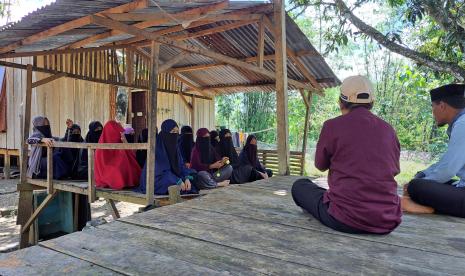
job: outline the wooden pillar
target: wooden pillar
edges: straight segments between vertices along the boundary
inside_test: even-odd
[[[10,166],[11,156],[9,154],[8,149],[7,149],[5,154],[4,155],[4,170],[3,168],[4,178],[6,179],[10,179],[11,175],[11,164]]]
[[[193,134],[196,133],[195,118],[195,114],[196,110],[195,105],[195,98],[193,94],[191,97],[191,106],[192,104],[191,113],[191,127],[193,131]]]
[[[309,123],[311,112],[312,98],[312,92],[308,90],[308,101],[305,102],[306,110],[305,122],[303,139],[302,150],[302,158],[301,171],[301,175],[304,175],[305,171],[306,157],[307,147],[308,131],[309,133],[310,121]]]
[[[151,64],[150,87],[150,92],[148,104],[148,112],[147,116],[148,120],[148,127],[149,131],[148,140],[147,159],[146,163],[147,167],[147,173],[146,190],[147,192],[146,197],[147,201],[147,205],[152,205],[154,202],[154,191],[155,169],[155,155],[156,139],[155,130],[157,123],[157,97],[158,75],[159,51],[160,44],[152,40],[151,49]]]
[[[31,186],[27,184],[27,178],[28,146],[26,140],[29,136],[29,131],[31,123],[31,110],[32,88],[32,65],[28,64],[27,67],[27,79],[25,95],[23,101],[22,124],[21,154],[20,169],[20,183],[18,186],[19,194],[18,213],[17,224],[24,226],[32,215],[32,210],[33,190]],[[29,230],[25,231],[21,231],[20,238],[20,248],[26,248],[29,244]]]
[[[277,114],[277,148],[279,161],[278,173],[281,175],[289,175],[290,173],[289,161],[290,157],[289,146],[288,111],[288,93],[287,66],[286,43],[285,11],[284,6],[284,0],[274,0],[274,7],[275,43],[275,54],[276,86]]]

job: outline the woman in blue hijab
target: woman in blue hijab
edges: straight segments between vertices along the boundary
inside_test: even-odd
[[[188,169],[185,165],[178,146],[178,138],[179,128],[176,122],[172,119],[168,119],[163,122],[161,126],[161,130],[157,137],[156,145],[155,178],[155,194],[160,195],[164,195],[168,194],[168,187],[174,185],[179,185],[181,189],[181,194],[185,194],[198,193],[193,183],[195,174],[195,170]],[[145,164],[140,179],[140,185],[134,190],[137,192],[146,193],[146,181],[147,167]]]

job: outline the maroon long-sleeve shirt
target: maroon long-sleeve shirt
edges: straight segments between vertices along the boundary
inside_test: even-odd
[[[197,171],[207,171],[211,173],[213,173],[215,170],[210,169],[209,166],[212,164],[208,164],[202,163],[200,154],[201,154],[195,147],[192,149],[191,156],[191,168]],[[214,163],[217,161],[221,160],[221,156],[220,158],[216,152],[214,154],[214,159],[212,163]]]
[[[399,161],[400,155],[400,145],[394,129],[387,123],[373,114],[367,108],[359,107],[354,109],[348,114],[326,121],[323,126],[317,146],[315,160],[315,166],[322,171],[329,169],[328,179],[329,189],[324,195],[324,203],[329,203],[329,214],[341,222],[352,227],[374,233],[387,233],[396,228],[401,222],[400,198],[397,194],[397,184],[394,178],[400,171]]]

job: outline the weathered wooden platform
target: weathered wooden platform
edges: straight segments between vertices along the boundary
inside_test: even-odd
[[[57,274],[67,273],[88,275],[103,274],[144,275],[190,275],[231,274],[258,275],[262,274],[285,275],[328,275],[337,274],[376,275],[437,275],[442,274],[463,275],[465,271],[465,219],[433,215],[422,216],[404,215],[402,225],[392,233],[384,236],[366,235],[351,235],[332,231],[302,212],[293,202],[290,193],[291,184],[299,177],[275,177],[268,180],[214,190],[206,196],[127,217],[91,230],[79,232],[41,243],[33,247],[0,256],[0,275]]]

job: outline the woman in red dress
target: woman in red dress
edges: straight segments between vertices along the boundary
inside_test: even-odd
[[[141,172],[141,168],[138,166],[134,150],[119,150],[97,149],[95,155],[95,175],[96,187],[103,188],[109,188],[117,190],[134,187],[138,185]],[[105,124],[99,143],[126,143],[124,136],[124,129],[117,121],[110,121]]]

